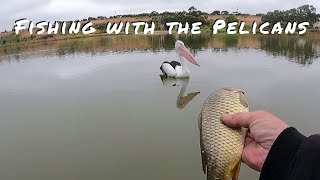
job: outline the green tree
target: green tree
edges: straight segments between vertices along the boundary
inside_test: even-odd
[[[188,22],[190,26],[192,23],[200,22],[204,25],[207,24],[204,18],[194,16],[190,15],[185,16],[183,19],[182,18],[183,22]]]
[[[187,14],[190,15],[197,17],[199,17],[204,13],[200,11],[194,11]]]
[[[106,30],[106,25],[104,24],[97,24],[95,28],[95,29],[105,32]]]
[[[316,13],[316,8],[314,6],[310,5],[303,5],[297,8],[297,9],[299,13],[305,15],[309,15],[313,13]]]
[[[226,23],[234,22],[238,22],[240,21],[236,18],[237,17],[233,15],[229,15],[225,20]]]
[[[107,19],[107,17],[103,16],[98,16],[97,19],[100,20]]]
[[[174,16],[175,14],[176,13],[166,11],[161,14],[163,16]]]
[[[215,10],[215,11],[210,14],[212,15],[220,15],[222,13],[218,10]]]
[[[95,20],[97,19],[93,17],[88,17],[89,22],[90,21]]]
[[[150,14],[150,16],[158,16],[160,14],[156,11],[152,11]]]
[[[222,11],[221,14],[224,15],[228,15],[230,13],[227,11]]]
[[[310,5],[304,5],[297,8],[293,8],[289,10],[283,11],[276,10],[272,12],[268,12],[267,14],[262,16],[262,21],[264,22],[268,22],[272,24],[277,23],[275,22],[280,22],[284,24],[288,22],[289,21],[301,22],[306,21],[310,23],[311,25],[317,21],[317,18],[316,9],[314,6]]]
[[[193,11],[197,11],[197,10],[194,6],[192,6],[188,9],[189,13],[195,12]]]

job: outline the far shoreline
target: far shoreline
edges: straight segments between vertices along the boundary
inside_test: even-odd
[[[122,33],[116,34],[108,34],[104,32],[97,33],[86,35],[81,34],[75,35],[57,35],[53,36],[47,35],[43,35],[36,39],[28,38],[22,39],[25,41],[18,41],[20,42],[15,41],[5,44],[0,44],[0,48],[12,47],[24,45],[29,45],[42,43],[60,41],[70,40],[77,39],[81,39],[97,37],[103,36],[107,37],[108,36],[143,36],[164,35],[169,35],[168,31],[162,30],[157,30],[152,34],[145,34],[141,33],[135,34],[133,32],[129,34]],[[294,34],[287,35],[285,34],[272,34],[264,35],[258,32],[256,33],[258,34],[240,34],[228,35],[231,36],[255,36],[259,35],[268,36],[310,36],[308,35],[320,36],[320,31],[318,31],[308,30],[307,33],[303,34],[304,35]],[[227,35],[226,31],[221,31],[217,34],[214,35],[211,31],[208,31],[208,29],[204,29],[204,31],[202,31],[202,34],[208,34],[206,35],[210,34],[216,36],[223,35]],[[179,35],[191,35],[193,34],[183,34],[183,33]],[[172,35],[178,35],[175,31]],[[198,35],[192,35],[195,36],[202,35],[200,34],[196,34]],[[13,32],[8,32],[11,33],[15,33]]]

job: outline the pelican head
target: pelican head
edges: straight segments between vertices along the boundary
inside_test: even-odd
[[[177,40],[175,44],[175,50],[178,54],[178,55],[183,57],[191,63],[195,65],[199,66],[199,65],[196,61],[194,57],[191,53],[186,47],[182,41],[178,40]]]
[[[180,47],[185,47],[185,45],[182,41],[178,40],[175,42],[175,50],[178,51]]]

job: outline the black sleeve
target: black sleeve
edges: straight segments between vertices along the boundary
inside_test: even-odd
[[[307,138],[301,134],[294,128],[288,128],[281,133],[274,143],[264,163],[260,177],[260,180],[320,180],[320,135],[314,135]]]

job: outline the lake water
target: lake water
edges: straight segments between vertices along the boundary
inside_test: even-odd
[[[232,86],[245,91],[252,111],[262,109],[273,113],[306,135],[320,132],[319,110],[320,92],[319,74],[320,70],[320,37],[305,36],[216,36],[203,34],[195,36],[120,36],[100,37],[0,48],[0,179],[21,180],[67,180],[108,179],[117,180],[150,179],[155,180],[172,179],[195,180],[206,179],[202,171],[199,141],[198,115],[207,96],[219,88]],[[161,63],[166,60],[177,60],[173,47],[176,39],[181,39],[193,52],[201,67],[189,65],[191,76],[189,82],[185,81],[182,86],[170,86],[170,82],[162,82],[159,76]],[[176,101],[182,87],[186,88],[186,93],[199,92],[183,109]],[[260,175],[243,164],[240,180],[256,180]]]

